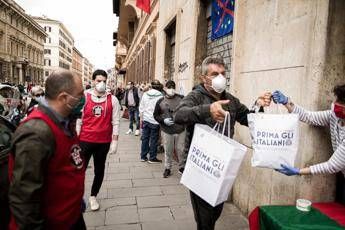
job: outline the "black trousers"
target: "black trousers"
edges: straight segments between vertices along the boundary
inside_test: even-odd
[[[94,166],[94,177],[92,186],[91,191],[91,196],[97,196],[101,187],[103,181],[105,168],[106,157],[110,147],[110,143],[98,143],[82,142],[81,141],[80,146],[82,150],[86,164],[86,166],[88,166],[91,156],[93,156]]]
[[[191,201],[192,205],[195,219],[197,223],[197,230],[214,230],[216,222],[220,216],[223,209],[223,204],[225,203],[222,203],[215,207],[213,207],[201,198],[191,191],[190,192]]]

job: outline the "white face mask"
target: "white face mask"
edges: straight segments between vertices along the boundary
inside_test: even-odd
[[[42,103],[42,102],[44,98],[44,96],[38,96],[40,97],[35,97],[35,99],[38,103]]]
[[[95,88],[97,92],[102,93],[104,93],[106,90],[106,84],[102,81],[103,82],[98,82],[100,83],[96,84]]]
[[[174,96],[175,94],[175,89],[171,88],[172,89],[167,89],[165,90],[167,95],[170,96]]]
[[[226,88],[226,78],[221,74],[219,74],[219,75],[212,79],[212,88],[215,92],[220,93],[222,93]]]

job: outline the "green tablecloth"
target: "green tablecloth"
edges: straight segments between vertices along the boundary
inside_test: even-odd
[[[312,207],[310,212],[303,212],[298,210],[293,206],[260,206],[260,212],[259,216],[260,226],[260,230],[317,230],[336,230],[345,229],[336,222],[325,215],[318,210]]]

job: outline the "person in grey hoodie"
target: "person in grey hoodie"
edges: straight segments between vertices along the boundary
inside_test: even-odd
[[[154,80],[151,84],[152,89],[151,89],[143,94],[139,107],[140,118],[143,123],[142,133],[141,140],[142,141],[141,148],[141,161],[144,162],[148,161],[148,163],[161,163],[162,161],[157,158],[157,149],[159,136],[159,132],[160,128],[159,123],[155,120],[153,115],[156,104],[159,99],[163,97],[162,91],[162,85],[158,80]],[[147,156],[148,152],[150,156],[148,160]]]
[[[166,82],[166,87],[165,91],[166,93],[164,97],[158,100],[154,112],[154,117],[156,121],[158,121],[162,130],[161,134],[163,139],[165,154],[165,169],[163,175],[164,179],[171,175],[172,161],[172,156],[174,151],[176,151],[179,161],[179,172],[182,173],[184,168],[184,161],[183,150],[185,138],[185,128],[183,125],[175,124],[173,120],[173,114],[183,97],[183,96],[175,93],[176,85],[174,81],[170,80]]]

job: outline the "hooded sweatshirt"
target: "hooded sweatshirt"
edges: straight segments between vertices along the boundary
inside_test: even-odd
[[[141,100],[139,107],[139,111],[141,115],[141,119],[152,124],[158,125],[159,124],[154,118],[154,112],[156,104],[159,99],[163,97],[163,94],[159,91],[155,89],[150,89],[150,90],[144,93]]]
[[[161,127],[162,131],[168,134],[177,134],[182,133],[185,129],[183,125],[178,124],[174,124],[170,126],[168,126],[164,123],[164,119],[169,118],[173,118],[173,114],[183,97],[184,96],[182,96],[178,94],[173,95],[175,96],[170,97],[166,94],[163,98],[159,99],[155,107],[154,116],[155,120],[159,122]]]

